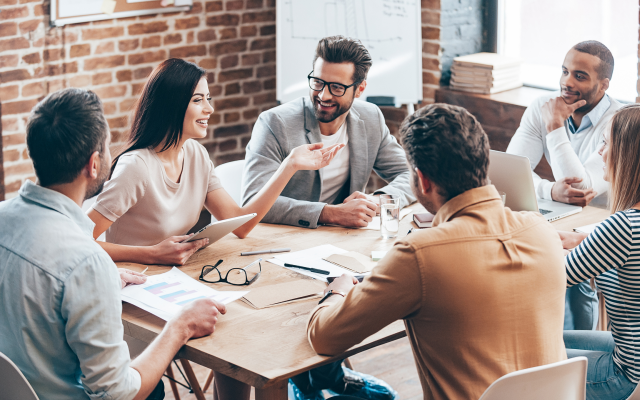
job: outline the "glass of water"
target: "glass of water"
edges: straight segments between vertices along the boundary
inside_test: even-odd
[[[399,228],[399,216],[400,212],[399,201],[399,197],[395,195],[381,194],[380,197],[380,223],[381,236],[386,239],[393,238],[397,236]]]

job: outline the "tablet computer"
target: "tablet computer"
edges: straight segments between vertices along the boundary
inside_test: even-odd
[[[214,222],[201,229],[190,237],[182,242],[183,243],[189,242],[200,239],[209,238],[209,243],[206,247],[210,245],[257,216],[256,212],[245,215]]]

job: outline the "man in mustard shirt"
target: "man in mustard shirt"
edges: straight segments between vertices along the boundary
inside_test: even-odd
[[[566,276],[561,242],[555,230],[540,214],[531,212],[514,212],[504,206],[494,186],[488,184],[489,145],[487,137],[479,123],[463,108],[442,104],[434,104],[419,110],[404,121],[401,129],[402,141],[412,176],[412,188],[420,203],[435,216],[432,228],[417,231],[398,241],[361,285],[346,275],[336,280],[328,287],[323,301],[311,314],[308,326],[309,341],[317,353],[331,355],[339,354],[397,319],[404,319],[426,399],[478,399],[493,381],[510,372],[564,360],[566,356],[562,335]]]

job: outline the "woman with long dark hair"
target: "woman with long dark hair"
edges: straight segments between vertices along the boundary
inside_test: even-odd
[[[206,71],[192,63],[179,59],[168,59],[160,64],[151,74],[136,104],[130,132],[125,149],[113,162],[110,178],[88,214],[95,224],[94,233],[95,239],[106,231],[106,242],[99,242],[113,260],[153,264],[182,265],[196,251],[207,243],[207,239],[184,243],[187,231],[196,224],[203,206],[219,220],[257,212],[256,217],[233,232],[242,239],[257,225],[273,204],[295,172],[299,170],[316,170],[329,164],[341,145],[322,149],[322,144],[313,144],[296,147],[289,155],[282,154],[280,167],[267,184],[243,207],[238,206],[221,185],[206,149],[194,139],[206,138],[209,117],[214,111],[210,103]]]
[[[565,257],[568,287],[593,278],[604,296],[607,315],[610,321],[611,331],[564,331],[564,340],[568,357],[584,356],[588,358],[586,399],[627,399],[635,389],[640,379],[640,105],[635,104],[620,108],[612,118],[610,132],[605,134],[605,140],[600,152],[604,162],[604,179],[611,184],[609,201],[612,215],[596,227],[591,234],[560,232],[564,248],[573,250]]]

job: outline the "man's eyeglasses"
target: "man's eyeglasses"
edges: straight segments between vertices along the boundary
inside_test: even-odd
[[[261,258],[242,268],[233,268],[227,271],[223,278],[218,266],[224,261],[220,259],[214,266],[210,265],[205,265],[202,269],[199,279],[205,282],[212,283],[224,282],[233,285],[241,286],[244,285],[249,285],[258,279],[261,274],[261,263],[262,259]],[[257,262],[257,268],[255,265]]]
[[[360,82],[355,82],[352,84],[347,86],[340,83],[334,82],[327,82],[321,79],[310,76],[313,72],[312,70],[308,76],[309,86],[312,90],[317,91],[321,91],[328,84],[329,91],[332,95],[337,97],[341,97],[345,94],[347,89],[358,84]]]

